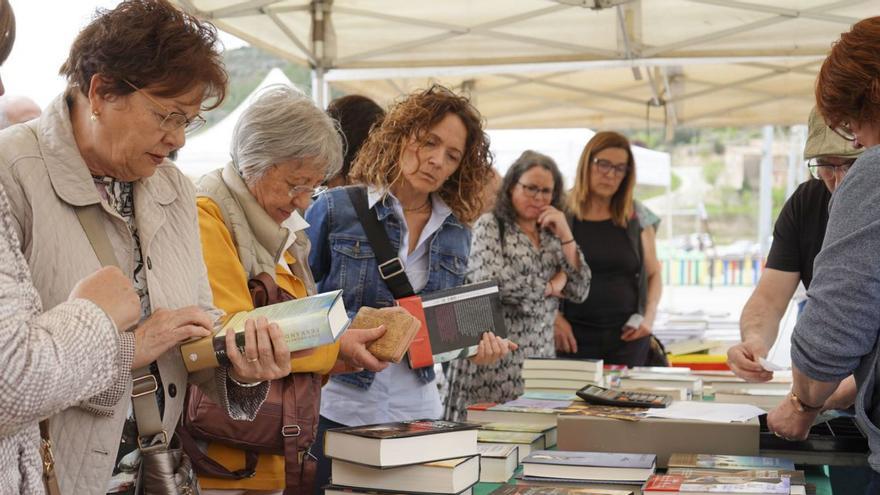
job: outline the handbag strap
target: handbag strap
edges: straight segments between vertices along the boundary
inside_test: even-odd
[[[132,385],[131,396],[133,409],[138,431],[138,446],[142,450],[167,447],[170,440],[167,433],[163,428],[161,416],[155,394],[158,389],[158,382],[156,378],[150,371],[149,365],[132,371]],[[102,266],[112,266],[121,267],[115,254],[104,226],[102,209],[99,203],[74,208],[76,215],[92,247]],[[162,442],[153,446],[149,439],[161,433]]]
[[[43,480],[44,486],[48,495],[62,495],[56,476],[55,469],[54,456],[49,431],[49,420],[47,419],[40,422],[39,425],[41,440],[41,445],[40,452],[43,463]]]
[[[405,267],[390,243],[387,233],[379,221],[374,209],[368,208],[366,191],[364,187],[350,187],[346,190],[369,242],[375,254],[380,276],[396,299],[412,296],[415,293],[405,272]]]

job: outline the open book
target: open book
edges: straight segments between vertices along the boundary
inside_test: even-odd
[[[214,335],[183,344],[180,348],[184,363],[189,372],[229,364],[225,340],[226,332],[231,331],[236,333],[235,339],[239,350],[243,352],[245,344],[245,321],[263,316],[280,327],[288,348],[292,352],[334,343],[348,327],[350,322],[346,312],[340,290],[325,293],[266,306],[235,314]]]

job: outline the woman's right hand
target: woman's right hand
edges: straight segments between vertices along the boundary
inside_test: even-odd
[[[160,309],[155,311],[140,325],[135,330],[135,355],[131,369],[138,369],[154,361],[162,354],[171,348],[194,337],[204,337],[212,334],[213,321],[209,315],[198,306],[190,306],[176,310]]]
[[[133,326],[139,321],[141,309],[140,301],[130,279],[126,277],[118,267],[108,265],[80,280],[74,287],[69,296],[69,300],[78,299],[86,299],[100,307],[114,323],[119,331],[124,331]]]
[[[564,317],[560,312],[557,313],[554,323],[554,335],[556,350],[563,353],[577,353],[577,342],[573,334],[573,330],[569,322]]]
[[[343,369],[347,372],[364,369],[375,372],[382,371],[388,366],[387,362],[380,361],[367,350],[367,347],[370,343],[379,338],[385,333],[385,326],[381,326],[371,329],[354,329],[350,328],[344,333],[340,339],[340,343],[339,358],[343,360],[347,366]]]

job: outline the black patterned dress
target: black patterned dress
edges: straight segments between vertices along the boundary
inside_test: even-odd
[[[565,259],[559,239],[546,230],[540,230],[540,248],[535,248],[527,236],[516,224],[504,223],[504,238],[502,243],[497,220],[493,214],[487,214],[479,219],[473,229],[473,237],[469,261],[470,281],[494,280],[498,282],[509,338],[520,347],[493,365],[478,366],[465,359],[452,362],[447,372],[448,390],[445,406],[445,419],[464,420],[467,405],[480,402],[502,402],[514,399],[523,393],[522,365],[526,357],[555,357],[553,324],[559,304],[558,298],[543,296],[547,282],[561,269],[567,274],[567,283],[563,291],[564,298],[578,302],[585,300],[589,292],[591,271],[578,247],[581,268],[577,270]]]

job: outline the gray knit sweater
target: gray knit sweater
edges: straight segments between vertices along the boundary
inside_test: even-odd
[[[828,225],[822,249],[814,261],[814,276],[808,294],[809,300],[794,330],[791,353],[793,364],[810,378],[821,381],[836,381],[855,373],[858,389],[856,409],[858,423],[868,437],[872,453],[868,461],[874,469],[880,471],[880,425],[878,367],[880,323],[880,145],[869,149],[857,160],[832,198]]]
[[[117,332],[113,323],[101,309],[93,303],[82,299],[63,303],[43,314],[39,296],[30,279],[28,266],[20,251],[19,242],[12,227],[6,194],[0,188],[0,494],[43,494],[41,459],[39,453],[39,421],[86,398],[96,395],[113,383],[119,370]]]

